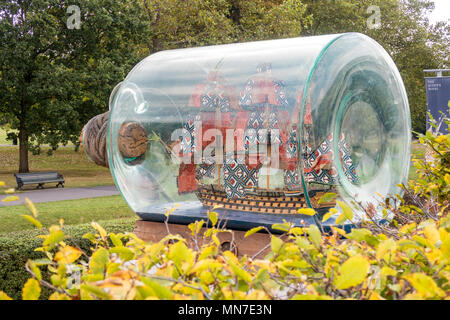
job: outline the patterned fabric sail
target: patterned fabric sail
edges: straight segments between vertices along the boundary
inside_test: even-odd
[[[284,82],[276,79],[272,75],[271,65],[267,63],[258,64],[256,75],[248,79],[239,96],[239,103],[241,110],[237,113],[235,128],[237,132],[243,132],[243,136],[237,142],[237,153],[245,154],[245,163],[238,163],[235,159],[224,165],[225,189],[229,198],[242,198],[246,196],[246,190],[250,190],[258,186],[259,171],[262,165],[263,157],[270,156],[268,150],[264,156],[259,147],[263,145],[268,145],[279,148],[281,166],[286,166],[286,149],[287,136],[286,129],[289,122],[288,101],[286,95]]]
[[[204,150],[206,146],[210,145],[214,146],[218,143],[223,144],[226,139],[227,130],[231,127],[233,119],[233,112],[237,107],[237,99],[233,87],[229,86],[217,71],[213,71],[208,74],[205,83],[197,84],[189,101],[189,113],[183,126],[183,134],[180,144],[180,157],[191,159],[190,163],[180,166],[178,180],[178,193],[185,193],[193,192],[197,190],[197,183],[205,177],[216,178],[221,174],[217,169],[215,154],[202,158],[200,164],[194,164],[193,157],[194,152],[200,149]],[[207,134],[209,130],[214,130],[210,140],[202,138]],[[197,124],[201,125],[196,127]]]

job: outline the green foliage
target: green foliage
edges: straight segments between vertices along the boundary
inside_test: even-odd
[[[42,254],[37,258],[30,256],[26,267],[36,280],[28,280],[23,291],[24,297],[35,298],[39,294],[41,286],[51,289],[50,299],[269,299],[447,299],[450,288],[450,218],[446,217],[437,222],[430,220],[403,231],[402,238],[392,239],[381,233],[375,234],[366,229],[355,229],[343,240],[336,228],[332,228],[332,234],[321,234],[314,224],[308,228],[290,228],[283,237],[271,236],[270,252],[263,258],[258,256],[237,258],[231,251],[222,252],[212,235],[223,230],[212,228],[200,235],[191,224],[199,249],[193,250],[184,239],[170,233],[158,243],[147,243],[128,232],[109,233],[97,224],[91,224],[97,233],[84,236],[92,243],[82,246],[92,252],[88,263],[83,263],[85,256],[79,244],[58,237],[64,228],[52,225],[47,235],[42,236],[44,243],[57,245],[52,251],[47,245],[35,249]],[[81,271],[81,281],[74,284],[68,280],[75,270]],[[40,280],[42,272],[50,276],[50,282]],[[58,242],[48,241],[58,238]]]
[[[79,0],[69,3],[80,7],[81,21],[80,29],[69,29],[66,24],[70,16],[66,11],[68,6],[64,0],[10,1],[2,0],[0,4],[0,31],[2,42],[0,49],[0,112],[2,120],[10,124],[10,129],[17,129],[22,148],[28,148],[39,152],[39,145],[46,143],[56,149],[59,143],[65,144],[69,141],[79,146],[78,138],[82,127],[92,116],[104,111],[112,88],[123,79],[132,66],[140,60],[141,56],[132,48],[146,36],[147,24],[140,6],[136,3],[122,0]],[[26,155],[22,150],[20,172],[28,170]]]
[[[43,233],[42,230],[28,230],[11,233],[7,233],[0,235],[0,291],[3,291],[14,299],[22,299],[22,289],[29,276],[24,266],[28,259],[37,260],[45,258],[44,253],[33,250],[42,244],[42,240],[35,236]],[[89,224],[82,224],[71,226],[65,226],[63,230],[66,236],[70,237],[67,243],[75,246],[79,246],[85,252],[89,253],[91,245],[90,241],[83,238],[83,235],[94,230]],[[132,232],[135,219],[130,217],[129,219],[120,219],[101,222],[105,229],[112,233]],[[43,288],[41,298],[48,298],[50,294],[49,288]],[[43,279],[49,281],[51,273],[41,270]]]
[[[414,131],[425,133],[426,117],[426,100],[424,75],[423,70],[430,69],[447,68],[450,64],[450,25],[447,21],[431,26],[427,17],[429,12],[435,7],[431,0],[361,0],[357,1],[349,0],[332,1],[328,0],[303,0],[307,7],[307,12],[313,16],[311,27],[303,29],[302,35],[316,35],[349,32],[359,32],[370,36],[382,45],[392,57],[398,68],[404,81],[410,103],[412,126]],[[367,10],[371,6],[378,6],[380,10],[380,27],[370,29],[367,22],[373,13]]]
[[[418,181],[420,188],[407,191],[416,194],[421,202],[417,205],[417,199],[404,199],[398,196],[386,199],[380,205],[384,213],[391,212],[395,215],[389,227],[375,218],[377,212],[374,205],[363,207],[369,219],[364,220],[348,233],[338,227],[331,227],[331,233],[321,233],[317,226],[295,227],[286,221],[272,227],[285,233],[281,236],[271,235],[267,254],[238,257],[231,251],[223,251],[217,235],[223,232],[234,233],[220,227],[221,216],[214,211],[208,212],[208,221],[198,221],[189,225],[192,238],[186,239],[171,233],[167,220],[176,207],[166,211],[167,236],[155,243],[145,242],[130,233],[132,225],[119,226],[106,224],[105,228],[94,222],[90,225],[95,231],[80,236],[89,226],[67,228],[61,224],[51,226],[46,233],[42,228],[33,234],[39,234],[39,240],[31,236],[15,235],[0,238],[0,277],[14,279],[2,282],[1,299],[20,298],[20,286],[24,284],[21,297],[29,299],[48,297],[52,299],[288,299],[357,299],[361,300],[450,299],[450,218],[448,214],[448,181],[443,162],[449,150],[448,136],[436,137],[430,134],[420,137],[422,142],[430,145],[435,154],[429,164],[418,168],[420,176],[429,179],[429,183]],[[355,216],[352,206],[337,200],[340,211],[339,219],[353,221]],[[28,202],[35,226],[38,215],[36,208]],[[33,276],[27,281],[21,266],[26,262],[26,270]],[[261,230],[270,231],[265,227],[248,230],[246,237]],[[326,194],[322,202],[332,199],[334,195]],[[74,283],[71,279],[77,273],[80,281]],[[339,213],[335,207],[327,215]],[[438,184],[437,188],[428,188],[430,183]],[[393,204],[394,199],[400,200],[400,204]]]

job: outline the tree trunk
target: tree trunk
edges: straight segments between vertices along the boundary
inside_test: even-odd
[[[28,136],[25,125],[25,119],[20,119],[19,138],[19,173],[28,173],[29,171],[28,156]]]

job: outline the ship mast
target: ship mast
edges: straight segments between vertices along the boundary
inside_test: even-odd
[[[218,177],[217,182],[217,186],[220,187],[221,181],[221,165],[222,167],[221,161],[223,161],[223,142],[223,136],[221,140],[219,134],[217,134],[216,137],[216,147],[215,151],[219,153],[215,156],[218,161],[217,166],[217,173]],[[220,130],[218,129],[221,128],[221,116],[220,105],[217,100],[219,99],[216,96],[216,101],[215,106],[216,104],[215,119],[215,124],[216,130]]]

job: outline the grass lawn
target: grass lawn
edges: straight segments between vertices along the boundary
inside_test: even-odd
[[[48,227],[53,224],[58,224],[60,218],[64,218],[64,225],[72,225],[86,223],[93,221],[108,220],[123,218],[139,218],[128,206],[122,197],[118,195],[114,196],[93,198],[76,200],[71,200],[43,203],[35,203],[35,206],[38,211],[38,220],[42,223],[44,227]],[[22,217],[22,214],[29,214],[28,206],[22,205],[17,206],[0,207],[0,233],[14,232],[34,228],[34,226]]]
[[[412,142],[411,151],[411,158],[414,159],[423,159],[425,155],[425,146],[420,144],[417,140]],[[416,172],[417,169],[414,167],[412,163],[411,163],[410,167],[409,176],[409,180],[415,180],[419,177],[418,176]]]
[[[51,157],[47,155],[47,149],[43,147],[40,155],[33,155],[29,151],[29,166],[31,172],[38,171],[57,171],[64,175],[66,187],[84,187],[106,185],[114,185],[113,179],[108,168],[104,168],[96,165],[88,159],[83,151],[74,152],[73,148],[68,147],[66,148],[58,148]],[[13,173],[18,172],[19,152],[18,147],[0,147],[0,181],[4,181],[8,187],[16,187],[16,181]],[[26,186],[23,188],[33,188],[36,186]]]

